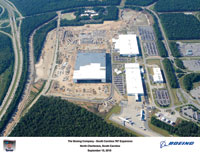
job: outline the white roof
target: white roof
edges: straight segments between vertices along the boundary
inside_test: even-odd
[[[115,73],[118,75],[122,73],[122,71],[121,71],[116,68],[115,70],[114,68]]]
[[[154,72],[153,78],[154,82],[163,82],[163,79],[162,74],[160,68],[156,67],[157,68],[153,68],[153,72]]]
[[[139,94],[144,94],[143,88],[141,75],[140,70],[139,64],[137,63],[127,63],[125,64],[126,78],[126,82],[127,92],[128,94],[132,94],[137,96]]]
[[[74,79],[87,79],[85,80],[90,79],[106,79],[106,67],[102,67],[100,63],[91,63],[91,64],[83,66],[82,67],[81,65],[79,70],[74,70],[73,80]]]
[[[139,53],[138,45],[137,40],[137,36],[134,34],[129,34],[125,35],[119,35],[119,39],[113,39],[113,42],[115,42],[115,49],[119,50],[119,53],[122,55],[138,55]]]

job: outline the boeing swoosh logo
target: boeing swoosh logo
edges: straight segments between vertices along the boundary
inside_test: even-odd
[[[166,143],[166,141],[161,141],[160,144],[160,148],[162,148],[168,146]]]
[[[168,143],[165,142],[167,141],[161,141],[160,144],[160,148],[162,148],[168,146],[173,146],[171,145],[178,146],[184,146],[182,145],[189,146],[194,145],[194,141],[171,141]]]

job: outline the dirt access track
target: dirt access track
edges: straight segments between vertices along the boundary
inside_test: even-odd
[[[67,97],[79,98],[95,100],[100,100],[109,97],[111,90],[111,83],[87,84],[78,84],[73,82],[73,73],[76,60],[77,52],[103,52],[110,53],[114,47],[112,40],[113,38],[117,38],[119,34],[133,33],[137,33],[137,26],[143,25],[147,25],[148,23],[147,19],[145,14],[138,12],[130,10],[124,10],[120,12],[120,20],[116,21],[107,21],[102,24],[91,24],[83,26],[71,27],[61,27],[59,31],[59,51],[57,56],[56,67],[54,71],[51,87],[47,94],[49,95]],[[52,31],[48,33],[41,56],[39,61],[36,65],[36,81],[40,79],[47,80],[52,66],[54,52],[55,50],[56,35],[56,31],[52,29]]]

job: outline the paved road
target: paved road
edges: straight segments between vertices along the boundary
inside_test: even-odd
[[[8,11],[10,24],[12,32],[12,38],[14,51],[15,57],[15,62],[13,78],[12,79],[11,84],[6,95],[0,108],[0,120],[5,113],[10,104],[11,103],[17,89],[20,79],[22,71],[23,62],[23,58],[21,45],[20,40],[20,28],[18,28],[16,22],[15,18],[15,14],[14,11],[19,12],[13,6],[10,2],[4,0],[0,0],[0,4]],[[20,14],[19,14],[20,16],[22,15]],[[20,22],[21,24],[21,21]]]
[[[22,101],[19,104],[17,114],[20,114],[18,115],[17,116],[12,123],[7,126],[6,131],[5,129],[4,136],[5,136],[9,135],[13,128],[16,126],[20,119],[21,113],[23,111],[23,107],[25,106],[27,100],[30,93],[31,85],[32,85],[34,81],[35,73],[34,56],[32,43],[31,45],[30,42],[32,42],[33,37],[37,29],[39,29],[39,26],[32,34],[30,37],[29,42],[29,47],[30,53],[29,51],[30,63],[29,61],[30,65],[29,67],[30,71],[30,76],[29,74],[30,79],[26,85],[26,87]],[[56,37],[57,38],[56,43],[55,53],[54,58],[54,62],[56,62],[56,58],[58,50],[59,37],[58,32],[59,34],[60,22],[60,12],[58,12],[58,23],[56,33],[57,34]],[[48,89],[51,83],[51,80],[48,80],[45,85],[45,86],[43,90],[35,99],[32,103],[29,108],[32,107],[33,104],[37,102],[37,101],[41,95],[45,94],[45,93]],[[52,69],[51,73],[49,77],[49,79],[52,79],[53,72],[55,68],[55,63],[52,67]],[[49,23],[48,22],[43,25],[41,26],[43,26]]]
[[[166,34],[165,34],[163,26],[162,26],[160,18],[159,18],[157,13],[149,8],[151,7],[151,6],[155,4],[155,3],[149,6],[145,7],[142,8],[145,8],[153,13],[156,17],[158,21],[160,29],[162,33],[164,39],[164,43],[169,55],[169,59],[174,61],[174,56],[173,58],[172,53],[168,43],[168,40]],[[187,97],[188,103],[183,105],[191,104],[195,106],[200,109],[200,105],[195,103],[193,98],[188,94],[181,88],[179,88],[179,89],[185,97],[186,99]],[[164,109],[166,110],[170,110],[169,109],[176,111],[174,110],[178,107],[180,107],[184,105],[175,106],[174,104],[174,100],[172,100],[172,107]],[[172,94],[170,90],[170,88],[169,83],[167,78],[166,77],[169,92],[172,99],[173,99]],[[193,13],[191,12],[182,12],[185,13]],[[162,63],[161,62],[162,68],[164,68]],[[165,70],[163,70],[165,74],[166,76],[166,74]],[[176,67],[176,64],[175,65]]]
[[[35,68],[34,57],[33,42],[33,38],[37,30],[39,30],[39,29],[53,20],[54,20],[58,17],[55,17],[55,18],[45,23],[36,29],[34,30],[29,39],[29,75],[28,79],[29,79],[27,83],[26,82],[26,87],[24,91],[23,96],[18,106],[16,114],[12,119],[13,121],[10,122],[7,126],[5,130],[4,135],[5,136],[9,135],[9,134],[12,130],[15,125],[19,122],[20,118],[25,106],[28,102],[30,95],[32,83],[33,85],[35,78]]]
[[[2,13],[1,11],[0,16],[4,13],[5,10],[3,6],[2,8],[1,4],[0,6],[2,9]]]

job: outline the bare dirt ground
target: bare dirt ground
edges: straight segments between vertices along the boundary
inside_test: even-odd
[[[35,81],[38,81],[40,79],[47,79],[50,73],[51,66],[53,61],[53,55],[55,48],[54,48],[56,37],[56,31],[54,30],[50,32],[49,32],[46,39],[43,50],[42,49],[42,54],[40,58],[40,61],[35,65],[36,71],[36,77]]]
[[[119,34],[133,33],[137,33],[137,27],[143,25],[147,25],[148,23],[147,19],[145,14],[131,10],[127,9],[120,12],[120,20],[116,21],[107,21],[102,24],[91,24],[83,26],[71,27],[61,27],[59,33],[60,33],[59,50],[57,58],[56,67],[53,76],[53,81],[47,95],[59,96],[64,97],[68,97],[99,100],[108,98],[111,92],[111,84],[107,83],[91,84],[78,84],[73,82],[73,74],[74,68],[76,61],[76,57],[78,52],[103,52],[110,53],[114,46],[112,40],[113,38],[117,38]],[[46,80],[49,75],[53,59],[54,48],[56,37],[54,29],[47,36],[46,40],[40,61],[36,65],[36,81],[40,79]],[[119,99],[114,99],[117,101]]]

